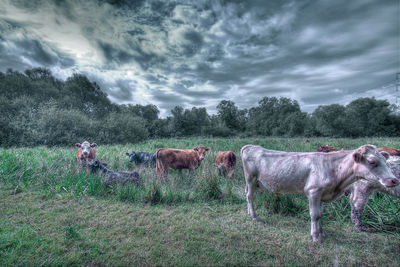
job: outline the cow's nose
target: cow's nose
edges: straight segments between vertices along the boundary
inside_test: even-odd
[[[389,178],[384,180],[384,185],[387,187],[393,187],[398,185],[399,184],[399,180],[395,178]]]

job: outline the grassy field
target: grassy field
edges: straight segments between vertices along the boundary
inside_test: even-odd
[[[244,180],[239,151],[244,144],[255,144],[272,149],[288,151],[314,151],[321,143],[346,148],[354,148],[367,143],[383,147],[400,147],[400,139],[388,138],[346,139],[310,139],[311,143],[304,144],[304,138],[270,138],[216,139],[195,138],[191,139],[167,139],[153,140],[133,145],[97,146],[97,158],[107,163],[112,170],[137,170],[144,182],[138,187],[131,186],[108,188],[103,187],[97,175],[78,170],[75,155],[76,148],[43,147],[29,148],[0,149],[0,265],[143,265],[360,265],[400,265],[400,237],[399,200],[385,195],[373,196],[364,213],[364,222],[374,229],[374,233],[359,233],[350,221],[350,207],[346,197],[325,205],[322,221],[327,237],[322,244],[314,244],[309,236],[310,224],[307,201],[304,196],[286,195],[278,203],[272,194],[259,192],[256,196],[256,212],[265,220],[264,224],[252,221],[247,214],[244,192]],[[186,172],[170,171],[170,181],[164,184],[156,178],[154,169],[136,168],[129,162],[125,152],[134,150],[151,152],[160,147],[191,148],[199,145],[205,145],[212,148],[201,166],[191,175]],[[238,158],[236,171],[231,181],[217,174],[214,164],[216,152],[233,149]]]

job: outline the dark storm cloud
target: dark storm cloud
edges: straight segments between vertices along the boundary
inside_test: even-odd
[[[23,51],[23,55],[28,57],[36,61],[37,63],[50,66],[56,63],[58,58],[54,55],[52,55],[44,49],[40,42],[36,40],[21,40],[13,43]]]
[[[66,76],[73,71],[84,73],[101,84],[112,100],[121,103],[153,103],[160,107],[164,116],[177,104],[185,107],[202,106],[213,112],[217,103],[224,99],[234,100],[240,108],[249,108],[265,96],[283,96],[297,99],[305,111],[311,111],[318,105],[336,103],[345,104],[360,95],[380,97],[378,88],[393,82],[397,60],[397,0],[313,1],[304,0],[280,1],[255,0],[251,1],[124,1],[120,0],[62,1],[28,1],[19,0],[6,2],[0,14],[0,61],[4,68],[38,65],[55,69],[61,74]],[[385,96],[391,97],[390,90],[386,88]]]
[[[201,48],[203,44],[203,40],[201,34],[195,31],[189,31],[184,33],[184,37],[188,42],[188,44],[186,44],[183,46],[184,50],[184,55],[190,57],[196,54]]]

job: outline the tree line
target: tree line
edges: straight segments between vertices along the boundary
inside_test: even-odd
[[[171,110],[171,115],[165,118],[159,118],[159,109],[154,105],[119,105],[111,102],[98,84],[89,80],[85,75],[75,74],[63,81],[55,78],[49,70],[44,68],[33,68],[21,73],[10,69],[5,73],[0,72],[0,146],[70,145],[83,140],[92,140],[103,144],[134,143],[150,138],[163,138],[197,136],[223,137],[236,136],[317,136],[340,137],[389,136],[400,136],[400,117],[395,106],[386,101],[373,98],[359,98],[345,106],[338,104],[320,106],[311,114],[301,111],[298,101],[287,98],[265,97],[259,101],[257,106],[247,109],[239,109],[233,101],[223,100],[217,105],[217,114],[211,116],[204,107],[187,109],[177,106]]]

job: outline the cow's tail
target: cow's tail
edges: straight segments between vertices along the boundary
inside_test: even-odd
[[[164,173],[164,165],[162,161],[162,158],[160,158],[160,151],[163,149],[157,149],[155,154],[156,156],[156,174],[159,176]]]

